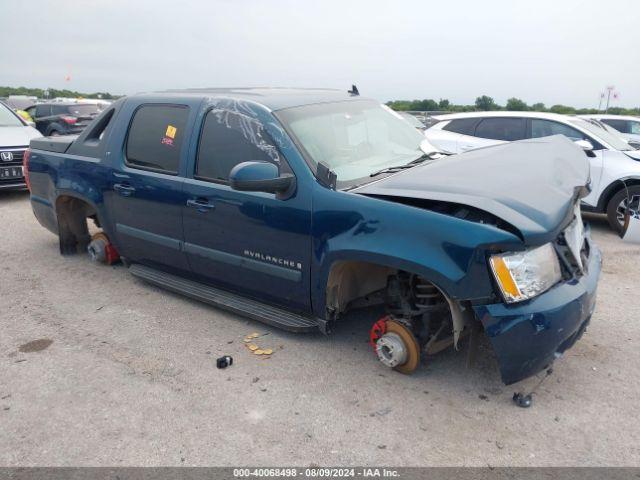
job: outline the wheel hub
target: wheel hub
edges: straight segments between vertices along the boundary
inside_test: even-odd
[[[624,218],[628,207],[631,214],[637,213],[640,208],[640,195],[633,195],[629,200],[625,198],[621,201],[616,210],[616,216],[618,221],[621,225],[624,224]]]
[[[376,342],[376,352],[380,361],[388,367],[393,368],[406,363],[408,354],[406,346],[401,337],[397,333],[389,332],[391,333],[386,333]]]
[[[375,323],[370,333],[370,337],[371,343],[379,359],[384,365],[404,374],[410,374],[418,367],[420,359],[420,347],[417,340],[410,327],[396,320],[391,317],[387,316]]]

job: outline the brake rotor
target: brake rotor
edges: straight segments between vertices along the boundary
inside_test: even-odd
[[[394,335],[395,338],[400,340],[404,349],[403,356],[405,360],[402,364],[397,365],[391,368],[403,374],[411,374],[418,367],[420,359],[420,348],[417,339],[409,328],[401,323],[393,320],[388,320],[386,323],[386,334]]]

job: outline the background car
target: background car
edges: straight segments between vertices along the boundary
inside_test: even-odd
[[[38,131],[31,127],[10,108],[5,104],[0,101],[0,190],[13,189],[21,189],[25,187],[25,183],[22,164],[24,152],[27,148],[31,139],[41,137],[41,135]]]
[[[416,116],[409,113],[403,112],[396,112],[412,126],[418,130],[422,132],[426,129],[426,127]]]
[[[593,115],[583,115],[582,118],[596,119],[608,125],[618,131],[636,149],[640,148],[640,118],[632,116],[626,116],[603,114],[597,114]]]
[[[640,142],[636,142],[628,139],[622,133],[605,123],[597,119],[582,116],[579,118],[583,118],[593,124],[602,128],[611,134],[618,137],[627,143],[633,148],[637,150],[640,149]]]
[[[425,131],[426,138],[436,147],[452,153],[458,153],[482,147],[518,140],[556,135],[563,135],[578,143],[586,152],[591,162],[591,193],[583,199],[583,209],[600,213],[606,213],[611,227],[617,231],[621,231],[627,206],[634,212],[638,212],[640,200],[640,151],[634,149],[620,137],[583,118],[540,112],[473,112],[436,116],[437,123]]]
[[[43,103],[32,106],[26,109],[27,113],[32,117],[35,122],[37,130],[46,136],[51,136],[75,134],[81,133],[84,129],[100,112],[98,105],[94,103],[77,103]]]

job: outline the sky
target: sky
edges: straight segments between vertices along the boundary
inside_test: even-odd
[[[528,103],[563,104],[578,107],[597,107],[600,93],[610,84],[620,95],[613,105],[640,107],[640,0],[531,0],[527,1],[331,0],[300,1],[286,0],[0,0],[2,31],[0,35],[0,85],[63,88],[85,92],[106,91],[121,95],[172,88],[269,86],[349,88],[355,82],[362,95],[384,101],[395,99],[447,98],[453,103],[470,104],[480,95],[489,95],[503,105],[508,97],[519,97]]]

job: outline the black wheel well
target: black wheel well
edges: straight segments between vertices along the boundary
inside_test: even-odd
[[[56,210],[58,225],[60,252],[62,255],[74,254],[85,250],[90,240],[90,236],[87,223],[87,218],[92,217],[97,218],[97,213],[94,207],[89,203],[79,198],[69,195],[62,195],[56,199]]]
[[[613,197],[620,191],[626,189],[621,180],[616,180],[609,185],[603,192],[600,197],[598,204],[598,210],[606,213],[608,204]],[[629,179],[624,179],[624,183],[627,187],[636,186],[640,186],[640,178],[631,178]]]

